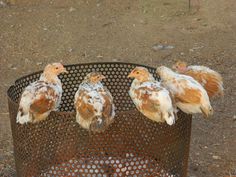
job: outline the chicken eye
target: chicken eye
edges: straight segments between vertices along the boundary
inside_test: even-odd
[[[54,69],[58,70],[60,68],[57,67]]]
[[[138,70],[136,73],[139,74]]]

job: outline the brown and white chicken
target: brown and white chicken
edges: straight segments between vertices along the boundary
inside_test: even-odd
[[[95,132],[101,132],[105,130],[114,120],[115,114],[115,107],[113,102],[113,98],[111,94],[107,88],[101,83],[101,80],[105,78],[106,77],[97,72],[92,72],[86,76],[84,80],[80,85],[78,90],[75,95],[75,103],[74,101],[76,112],[76,121],[84,128],[90,131]]]
[[[211,98],[217,96],[223,96],[224,94],[223,84],[223,80],[220,74],[213,70],[207,67],[203,66],[197,66],[193,65],[187,66],[187,63],[180,61],[179,61],[173,66],[173,70],[174,69],[179,73],[193,77],[196,80],[204,87],[207,92],[209,97]]]
[[[205,89],[195,80],[192,77],[176,73],[170,69],[164,66],[162,66],[157,68],[157,73],[161,78],[161,82],[172,94],[174,96],[175,102],[178,108],[179,108],[184,112],[189,114],[198,113],[203,113],[205,117],[207,117],[213,114],[213,110],[210,103],[209,98]]]
[[[134,78],[129,91],[129,94],[133,101],[137,109],[144,115],[148,118],[154,121],[159,122],[165,122],[165,120],[167,124],[172,125],[175,123],[175,113],[174,115],[175,110],[173,106],[173,104],[169,91],[160,85],[160,82],[156,81],[146,68],[142,67],[135,67],[128,76],[130,78]]]
[[[25,88],[22,94],[20,99],[18,112],[16,120],[17,120],[17,123],[24,124],[24,123],[33,122],[33,123],[41,121],[46,119],[50,113],[51,111],[56,110],[59,106],[61,101],[62,91],[62,85],[60,79],[58,78],[58,74],[67,72],[63,65],[59,63],[54,63],[46,66],[43,73],[38,81],[32,83]]]

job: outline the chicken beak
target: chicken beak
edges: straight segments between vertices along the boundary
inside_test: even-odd
[[[129,78],[133,78],[133,73],[132,72],[126,77]]]
[[[63,68],[62,73],[70,73],[65,69],[67,68]]]
[[[100,78],[102,79],[104,79],[107,78],[103,75],[102,74]]]

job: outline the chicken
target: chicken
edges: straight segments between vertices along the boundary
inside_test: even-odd
[[[192,77],[176,73],[170,69],[164,66],[160,66],[162,67],[157,68],[157,73],[161,78],[161,83],[173,94],[177,107],[181,109],[184,112],[188,114],[199,113],[203,113],[205,117],[208,117],[213,114],[213,110],[210,103],[209,98],[205,89],[195,80]]]
[[[113,98],[111,94],[107,88],[101,83],[101,80],[105,78],[106,77],[97,72],[92,72],[86,76],[84,80],[80,85],[78,90],[75,95],[75,101],[74,101],[76,112],[76,121],[84,128],[90,131],[95,132],[101,132],[105,130],[114,120],[115,114],[115,107],[113,102]]]
[[[222,96],[224,95],[223,90],[223,80],[220,74],[214,71],[207,67],[203,66],[187,66],[187,63],[180,61],[178,61],[173,67],[174,70],[175,68],[177,72],[182,74],[187,75],[192,77],[196,80],[204,87],[207,92],[208,96],[211,98],[217,96]]]
[[[135,105],[138,110],[144,115],[148,118],[154,121],[159,122],[165,122],[165,120],[167,124],[172,125],[175,123],[175,117],[174,113],[175,109],[174,110],[173,104],[169,91],[160,85],[160,83],[153,78],[153,77],[146,68],[142,67],[135,67],[128,76],[130,78],[134,78],[129,91],[129,94]]]
[[[62,85],[60,79],[58,78],[58,74],[67,72],[63,65],[59,63],[54,63],[46,66],[43,73],[38,81],[32,83],[25,88],[22,94],[20,99],[18,112],[16,120],[18,124],[19,123],[22,124],[30,122],[35,123],[35,122],[39,122],[46,119],[50,113],[51,111],[56,110],[59,106],[61,101],[62,91]]]

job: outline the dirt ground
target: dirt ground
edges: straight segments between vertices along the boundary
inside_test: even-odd
[[[189,177],[215,177],[236,175],[236,81],[235,77],[236,73],[236,5],[235,0],[200,0],[200,8],[197,12],[197,0],[193,0],[193,6],[191,11],[188,10],[188,0],[125,0],[96,0],[92,1],[86,0],[12,0],[7,2],[0,0],[0,99],[0,176],[15,176],[12,142],[6,96],[6,89],[20,76],[42,69],[48,62],[61,61],[65,64],[106,61],[119,61],[139,63],[155,66],[164,65],[171,66],[176,59],[181,59],[193,64],[199,64],[208,66],[218,71],[223,75],[225,88],[225,98],[214,100],[212,104],[215,110],[213,118],[207,121],[198,116],[194,116],[193,123],[189,167]],[[157,45],[168,46],[164,49],[158,49]]]

